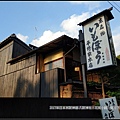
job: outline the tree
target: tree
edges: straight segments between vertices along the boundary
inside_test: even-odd
[[[101,83],[101,88],[103,97],[104,99],[107,93],[108,97],[110,94],[110,90],[111,92],[116,91],[117,94],[117,90],[119,93],[118,89],[120,85],[120,59],[117,58],[117,66],[113,66],[99,69],[94,72],[98,72],[97,73],[99,77],[99,83],[100,85]],[[89,85],[94,85],[92,86],[99,84],[97,83],[95,81],[93,82],[88,82]]]

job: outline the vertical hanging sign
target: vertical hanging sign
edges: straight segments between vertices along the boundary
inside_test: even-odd
[[[119,105],[118,107],[116,97],[111,97],[109,98],[99,99],[99,101],[101,109],[103,119],[120,119],[120,114],[118,109]]]
[[[116,60],[115,55],[114,48],[112,40],[112,37],[109,24],[107,20],[104,15],[102,15],[98,17],[93,20],[89,21],[89,23],[88,23],[83,26],[84,30],[84,34],[85,46],[86,54],[87,70],[90,70],[99,68],[108,66],[113,65],[117,64],[116,63]]]

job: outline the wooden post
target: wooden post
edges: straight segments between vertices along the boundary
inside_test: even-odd
[[[105,97],[105,95],[104,84],[103,78],[101,78],[102,88],[102,95],[104,99]]]
[[[80,55],[82,68],[83,84],[84,90],[84,96],[86,99],[88,95],[87,94],[87,90],[86,79],[85,66],[85,55],[83,53],[83,42],[84,40],[82,30],[80,30],[79,33],[80,49]]]

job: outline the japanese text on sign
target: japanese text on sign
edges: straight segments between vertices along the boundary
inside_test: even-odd
[[[96,68],[105,66],[112,65],[112,60],[111,56],[109,43],[108,38],[107,31],[105,23],[105,20],[104,16],[102,16],[98,18],[90,23],[85,25],[84,28],[85,45],[86,52],[87,64],[87,68],[88,70]]]
[[[107,109],[102,109],[102,113],[103,119],[120,119],[120,115],[117,107],[116,108],[117,104],[116,99],[115,97],[110,97],[112,98],[99,99],[100,105],[101,106],[107,107],[105,108]]]

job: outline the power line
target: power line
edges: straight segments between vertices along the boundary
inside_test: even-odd
[[[108,1],[108,3],[110,3],[120,14],[120,10],[116,8],[113,4]]]
[[[115,5],[116,4],[120,9],[120,6],[116,3],[113,1]]]

